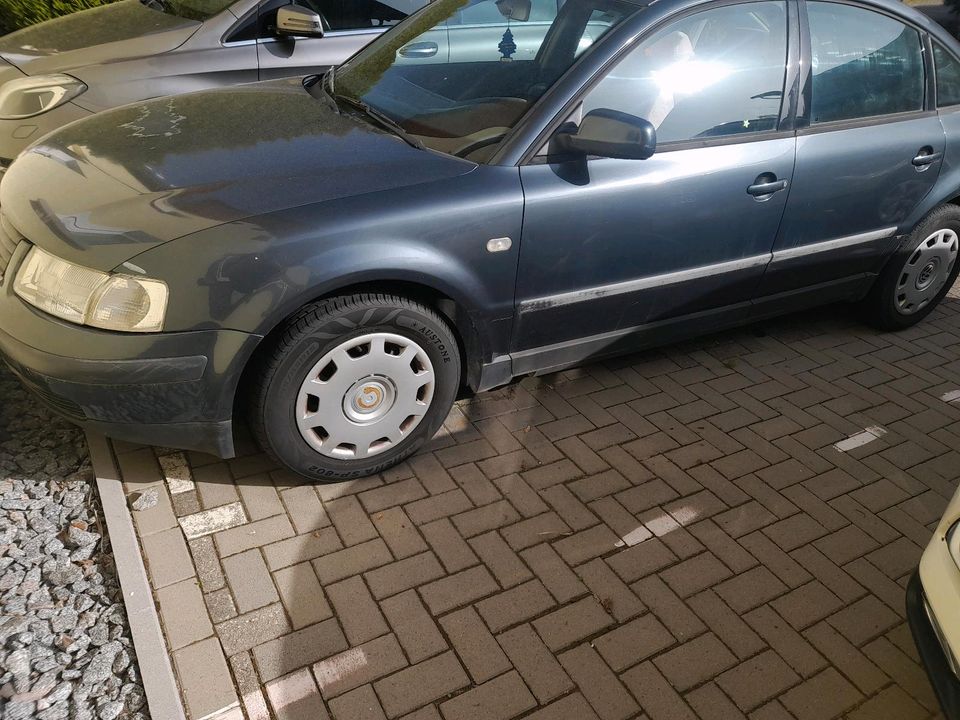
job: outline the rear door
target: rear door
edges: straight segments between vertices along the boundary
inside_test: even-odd
[[[805,3],[809,20],[809,51],[811,77],[808,85],[806,126],[798,130],[797,163],[781,231],[759,295],[775,303],[794,291],[816,289],[806,297],[819,303],[858,294],[897,245],[899,227],[932,189],[939,175],[946,138],[933,104],[925,68],[923,34],[894,17],[861,6],[816,0]]]

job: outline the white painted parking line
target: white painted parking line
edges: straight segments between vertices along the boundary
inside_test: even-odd
[[[844,440],[836,443],[833,447],[840,452],[847,452],[856,448],[860,447],[878,439],[888,432],[883,428],[878,426],[872,426],[865,429],[864,431],[851,436]]]
[[[950,403],[960,403],[960,390],[955,390],[946,393],[942,395],[940,399],[945,402]]]

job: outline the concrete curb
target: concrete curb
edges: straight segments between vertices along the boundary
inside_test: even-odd
[[[87,442],[126,608],[127,615],[149,709],[152,720],[187,720],[164,639],[133,524],[128,510],[120,476],[109,441],[102,435],[86,432]]]

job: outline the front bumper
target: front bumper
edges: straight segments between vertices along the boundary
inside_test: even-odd
[[[138,335],[106,332],[60,322],[24,304],[12,291],[14,271],[29,246],[22,242],[0,287],[0,357],[34,395],[61,415],[86,428],[97,430],[111,437],[139,443],[191,449],[231,458],[234,452],[232,426],[234,398],[241,373],[260,337],[227,329]]]
[[[906,598],[906,611],[913,638],[935,693],[942,707],[946,720],[960,720],[960,680],[951,668],[937,633],[928,615],[927,602],[918,570],[912,575],[908,584]]]

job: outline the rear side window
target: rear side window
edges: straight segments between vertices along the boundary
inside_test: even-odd
[[[937,102],[939,107],[946,107],[960,104],[960,61],[938,43],[934,43],[934,56],[936,72]]]
[[[864,118],[921,110],[924,106],[925,72],[919,32],[900,22],[879,13],[847,5],[816,1],[807,3],[810,25],[813,75],[811,122],[818,123]]]

